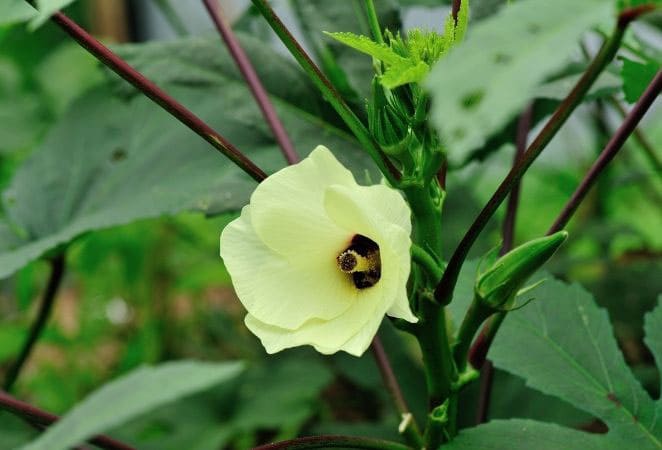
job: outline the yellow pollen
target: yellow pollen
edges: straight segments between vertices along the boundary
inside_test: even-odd
[[[338,266],[341,271],[345,273],[364,272],[370,270],[374,265],[370,258],[362,256],[352,249],[346,250],[337,257]]]

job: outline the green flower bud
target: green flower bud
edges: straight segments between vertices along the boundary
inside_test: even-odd
[[[372,98],[368,103],[368,120],[370,131],[376,140],[386,153],[394,156],[406,151],[410,144],[410,139],[411,135],[406,113],[393,94],[388,90],[381,86],[377,77],[374,77],[372,87]]]
[[[475,288],[476,298],[484,305],[493,309],[500,309],[515,297],[517,293],[532,274],[542,267],[552,256],[568,237],[567,231],[560,231],[552,235],[530,241],[509,252],[494,262],[489,269],[479,275]]]

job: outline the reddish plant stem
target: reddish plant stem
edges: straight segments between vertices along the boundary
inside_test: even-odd
[[[27,422],[39,429],[43,429],[59,420],[58,416],[44,411],[25,402],[19,400],[0,390],[0,408],[19,416]],[[133,450],[135,448],[104,435],[99,435],[89,439],[88,442],[103,449],[112,450]]]
[[[587,173],[559,215],[546,234],[550,235],[560,230],[566,225],[585,197],[588,192],[604,169],[612,160],[620,150],[628,138],[634,131],[645,114],[659,95],[662,90],[662,70],[660,70],[646,89],[634,107],[626,117],[624,121],[605,147],[596,161]]]
[[[502,229],[503,243],[499,254],[504,255],[514,247],[514,241],[517,211],[519,204],[519,198],[521,187],[521,182],[517,182],[513,187],[508,200],[507,207]],[[481,370],[479,397],[476,416],[476,423],[480,424],[487,421],[493,384],[494,372],[494,367],[490,361],[486,361],[486,363]],[[515,141],[516,149],[513,160],[513,166],[517,163],[526,150],[528,134],[533,120],[533,103],[522,113],[518,121]]]
[[[274,135],[288,164],[296,164],[300,159],[263,86],[250,60],[239,42],[230,25],[222,14],[221,8],[217,0],[202,0],[213,22],[245,80],[263,115]]]
[[[383,382],[386,387],[399,414],[401,420],[406,420],[405,417],[410,416],[410,422],[405,428],[403,432],[411,443],[415,443],[420,447],[423,443],[420,429],[410,409],[407,404],[386,352],[379,336],[375,336],[372,342],[371,347],[374,359],[382,377]]]
[[[266,0],[251,0],[251,1],[295,59],[320,91],[325,99],[329,102],[363,147],[371,156],[389,182],[395,186],[400,179],[401,174],[382,150],[365,126],[349,107],[340,94],[312,60],[281,20]]]
[[[62,252],[49,261],[51,268],[51,272],[42,298],[39,307],[37,316],[31,326],[28,336],[23,345],[18,357],[8,371],[3,387],[5,391],[10,392],[18,378],[22,369],[29,358],[36,344],[44,329],[50,315],[59,287],[61,284],[65,270],[65,256]]]
[[[457,25],[458,15],[459,11],[461,7],[462,0],[453,0],[452,5],[451,12],[456,25]]]
[[[375,336],[372,342],[371,349],[377,366],[382,377],[383,381],[389,392],[397,409],[402,415],[410,412],[409,408],[405,400],[389,360],[379,336]]]
[[[652,166],[654,171],[658,174],[662,174],[662,162],[656,152],[655,148],[644,133],[641,128],[638,127],[633,131],[633,135],[641,147]],[[627,111],[615,97],[608,98],[608,102],[619,114],[624,120],[627,115]]]
[[[547,233],[549,235],[561,230],[568,222],[600,174],[623,146],[628,137],[632,134],[638,124],[662,90],[662,69],[657,74],[635,106],[626,117],[624,121],[605,147],[594,164],[585,176]],[[504,312],[500,313],[491,318],[485,325],[470,350],[469,360],[474,368],[481,368],[485,362],[487,354],[497,332],[505,316]]]
[[[254,447],[254,450],[291,450],[306,449],[329,448],[346,448],[361,449],[384,450],[411,450],[411,447],[398,443],[377,439],[360,437],[333,435],[322,435],[305,437]]]
[[[61,12],[57,12],[50,18],[55,23],[97,59],[144,94],[209,143],[217,150],[228,158],[258,182],[262,180],[268,176],[241,152],[197,116],[159,88],[156,84],[149,80],[93,37],[77,24]]]
[[[503,241],[500,253],[502,255],[506,253],[512,249],[514,244],[515,224],[521,186],[520,180],[514,184],[509,196],[502,231]],[[533,105],[529,105],[518,120],[516,135],[516,149],[513,161],[513,167],[517,164],[526,150],[528,134],[533,120]]]
[[[435,290],[435,300],[443,305],[450,303],[461,267],[469,251],[478,237],[493,215],[514,186],[533,163],[580,103],[601,72],[613,58],[620,46],[625,30],[619,19],[619,25],[611,36],[603,45],[601,49],[580,79],[569,94],[562,102],[542,130],[527,149],[523,156],[511,170],[471,225],[452,255],[442,278]]]

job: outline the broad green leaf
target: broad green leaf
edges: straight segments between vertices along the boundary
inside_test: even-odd
[[[535,290],[536,301],[524,308],[509,314],[490,352],[490,357],[496,366],[525,379],[528,386],[562,399],[576,407],[592,414],[604,421],[610,430],[607,436],[611,442],[627,442],[630,447],[640,450],[661,448],[662,424],[658,419],[655,402],[648,396],[627,366],[615,340],[606,312],[596,306],[590,294],[577,285],[567,285],[559,281],[549,280]]]
[[[483,425],[473,428],[462,430],[454,440],[443,446],[444,450],[486,450],[490,449],[527,450],[621,450],[628,448],[638,448],[635,446],[629,447],[627,442],[612,443],[603,435],[593,434],[552,424],[521,419],[513,419],[509,420],[495,420]]]
[[[660,64],[653,61],[648,61],[644,63],[637,62],[623,57],[623,65],[621,71],[621,75],[623,83],[623,89],[627,102],[634,103],[638,100],[657,73],[662,67]]]
[[[21,450],[64,450],[82,442],[88,438],[128,421],[140,415],[177,399],[233,379],[243,370],[243,365],[237,362],[209,363],[184,361],[165,363],[155,367],[143,367],[104,386],[90,395],[35,440]]]
[[[490,18],[475,24],[465,42],[457,46],[434,66],[428,78],[427,86],[433,98],[431,118],[449,148],[449,158],[454,165],[463,162],[475,148],[482,146],[489,136],[500,130],[511,119],[535,96],[535,89],[549,76],[566,64],[568,56],[576,49],[580,35],[595,25],[605,23],[614,6],[602,0],[560,0],[552,2],[545,0],[516,1]],[[549,57],[549,51],[554,48],[554,58]]]
[[[140,94],[128,100],[114,99],[109,89],[99,88],[73,104],[43,144],[17,172],[3,196],[7,223],[0,226],[0,278],[6,277],[27,263],[89,231],[125,224],[132,221],[190,210],[213,214],[240,209],[247,201],[256,183],[196,135]],[[284,161],[251,95],[227,54],[215,37],[207,39],[195,39],[165,44],[135,45],[122,50],[128,60],[162,85],[172,95],[209,123],[266,171],[272,172],[284,165]],[[327,146],[365,182],[366,173],[374,173],[374,169],[354,139],[335,124],[336,119],[315,89],[292,63],[276,55],[255,40],[244,40],[251,56],[257,61],[270,61],[259,67],[259,72],[286,127],[300,154],[304,156],[320,143]],[[116,80],[115,88],[127,95],[134,94],[121,80]]]
[[[658,304],[654,310],[646,315],[644,324],[645,334],[645,342],[655,359],[659,372],[662,373],[662,294],[658,298]],[[662,412],[662,400],[658,400],[657,405],[658,411]],[[662,376],[659,383],[662,387]]]
[[[34,8],[29,5],[25,0],[4,0],[0,5],[0,25],[7,25],[28,20],[35,16],[37,13]]]

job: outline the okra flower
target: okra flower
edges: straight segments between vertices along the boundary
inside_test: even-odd
[[[295,346],[312,345],[319,353],[330,354],[342,350],[358,357],[368,348],[385,314],[412,322],[417,321],[408,304],[406,285],[410,270],[410,211],[402,196],[396,191],[383,185],[359,186],[350,172],[338,162],[327,148],[319,145],[307,158],[270,176],[257,187],[238,219],[231,222],[220,235],[221,255],[230,274],[237,295],[248,312],[245,321],[248,328],[259,337],[267,352],[272,353]]]

